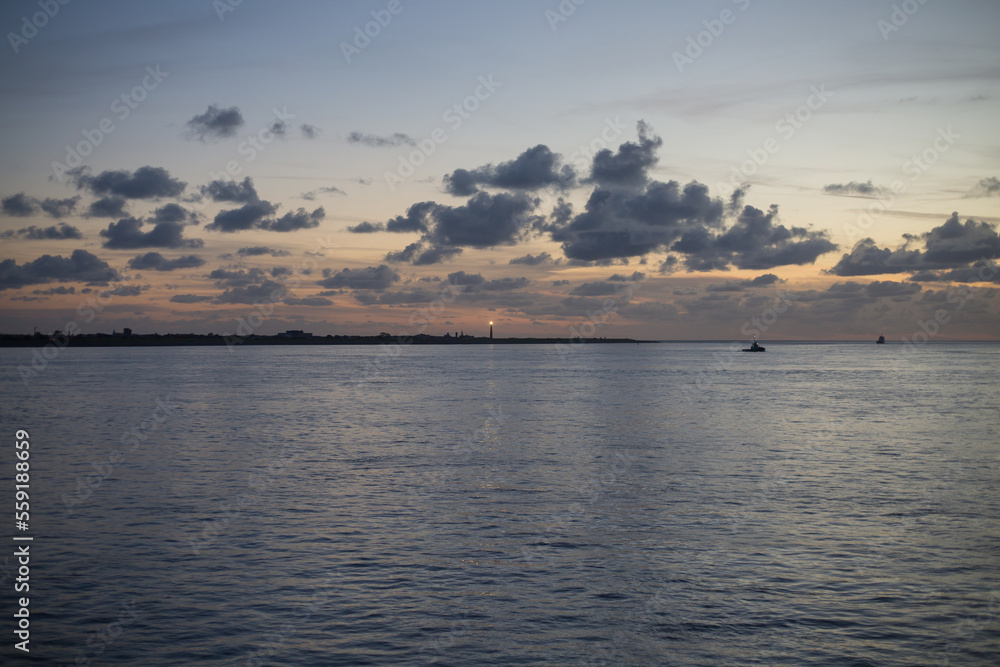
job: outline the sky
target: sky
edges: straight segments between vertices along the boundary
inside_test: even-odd
[[[498,336],[595,336],[671,340],[774,340],[999,339],[1000,237],[1000,4],[990,0],[939,0],[812,2],[736,0],[690,3],[523,0],[501,2],[176,0],[169,3],[65,0],[11,0],[0,7],[5,43],[0,50],[0,333],[65,330],[87,332],[270,334],[297,328],[316,334],[487,334],[491,320]]]

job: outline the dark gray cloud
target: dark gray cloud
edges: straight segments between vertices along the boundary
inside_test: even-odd
[[[1000,180],[996,177],[982,178],[977,185],[969,192],[968,196],[976,198],[1000,196]]]
[[[241,256],[255,256],[268,255],[274,257],[291,256],[290,252],[283,250],[275,249],[264,246],[255,246],[242,248],[237,251],[237,254]]]
[[[898,297],[911,296],[920,292],[922,288],[919,284],[908,282],[878,281],[874,281],[865,286],[864,292],[868,295],[874,297]]]
[[[261,201],[250,177],[245,177],[241,183],[234,180],[215,180],[200,189],[201,193],[216,202],[249,203],[255,203]]]
[[[87,217],[95,217],[116,218],[127,217],[128,213],[126,209],[127,201],[124,197],[114,196],[107,196],[93,201],[89,206],[87,213]]]
[[[186,304],[191,303],[202,303],[211,301],[215,298],[211,296],[203,296],[191,294],[179,294],[171,297],[170,302]]]
[[[328,289],[357,289],[381,291],[386,290],[401,279],[398,273],[386,265],[380,265],[376,267],[369,267],[354,270],[347,268],[335,273],[328,269],[323,270],[324,279],[317,282],[321,286]]]
[[[906,235],[904,244],[895,250],[878,247],[872,239],[863,239],[828,272],[833,275],[848,276],[913,273],[965,268],[978,261],[994,258],[1000,255],[1000,239],[995,228],[990,224],[969,219],[962,223],[956,212],[945,223],[918,237]],[[915,241],[923,241],[923,250],[908,248]]]
[[[210,272],[208,277],[216,282],[216,286],[221,287],[241,287],[253,284],[259,284],[263,282],[267,279],[266,274],[262,268],[254,267],[247,270],[241,269],[237,270],[221,269],[216,269]]]
[[[157,252],[151,252],[134,257],[128,263],[129,268],[136,270],[151,270],[163,272],[172,271],[180,269],[200,267],[205,264],[205,260],[195,255],[190,255],[179,257],[175,259],[168,259]]]
[[[420,264],[432,264],[444,261],[460,253],[464,247],[485,248],[514,244],[526,237],[530,231],[538,226],[539,220],[530,214],[539,206],[540,201],[521,193],[501,193],[492,195],[481,191],[462,206],[453,207],[427,202],[412,205],[405,216],[399,216],[388,221],[385,226],[387,231],[421,231],[422,239],[401,251],[387,254],[387,261]]]
[[[389,291],[379,294],[368,292],[357,292],[352,295],[358,302],[364,305],[413,305],[431,303],[440,296],[437,292],[418,288],[409,290]]]
[[[595,188],[582,212],[565,224],[554,223],[549,227],[553,240],[561,242],[565,256],[574,260],[591,261],[640,256],[664,247],[682,237],[685,233],[702,232],[708,237],[707,228],[717,228],[723,225],[724,204],[720,199],[711,197],[706,186],[693,181],[682,188],[675,180],[667,183],[653,182],[639,191],[618,189]]]
[[[210,105],[205,113],[196,115],[187,122],[187,138],[196,139],[202,142],[236,136],[237,130],[244,125],[244,120],[237,106],[221,109],[215,105]]]
[[[64,217],[73,214],[80,199],[79,195],[73,197],[60,199],[54,198],[46,198],[39,204],[43,211],[54,218]]]
[[[434,246],[486,248],[514,244],[522,238],[534,222],[529,215],[539,206],[539,200],[522,194],[501,193],[494,195],[480,193],[469,199],[465,205],[456,207],[438,206],[431,213],[431,224],[424,237]]]
[[[512,265],[519,265],[536,266],[546,264],[553,264],[559,261],[554,259],[548,252],[542,252],[537,255],[528,254],[520,257],[512,258],[508,263]]]
[[[887,188],[874,185],[872,180],[863,183],[852,181],[845,184],[829,184],[823,187],[823,191],[827,194],[843,196],[851,196],[876,197],[888,191]]]
[[[902,273],[918,270],[921,256],[920,251],[903,248],[892,250],[879,248],[873,239],[867,238],[858,242],[850,252],[843,255],[841,259],[828,273],[844,277]]]
[[[215,303],[222,304],[248,304],[273,303],[284,301],[288,294],[285,286],[274,281],[266,280],[259,284],[253,284],[227,289],[220,295],[215,298]]]
[[[132,172],[125,170],[106,170],[93,177],[85,166],[66,172],[72,175],[78,188],[89,191],[96,196],[115,196],[130,199],[156,199],[180,196],[186,187],[186,183],[170,176],[169,172],[161,167],[143,166]]]
[[[51,226],[44,228],[38,227],[33,225],[0,235],[0,237],[5,237],[16,236],[30,240],[57,240],[82,239],[83,235],[79,229],[65,223],[59,223],[59,226]]]
[[[199,218],[196,212],[188,210],[176,203],[169,203],[156,209],[151,217],[147,218],[147,222],[157,223],[164,222],[172,222],[186,224],[198,224]]]
[[[19,266],[12,258],[0,262],[0,290],[17,288],[29,285],[46,283],[54,281],[61,282],[83,282],[94,285],[104,285],[119,278],[119,274],[104,261],[87,251],[79,249],[73,251],[70,257],[45,255]]]
[[[973,263],[972,266],[955,269],[948,271],[921,271],[911,276],[910,280],[916,282],[943,282],[966,283],[989,282],[1000,284],[1000,267],[990,261],[979,260]]]
[[[309,213],[302,208],[298,208],[295,212],[289,212],[277,219],[273,220],[264,220],[259,225],[260,229],[277,232],[289,232],[317,227],[325,216],[325,211],[322,206]]]
[[[48,296],[55,295],[71,295],[76,293],[75,287],[57,286],[59,287],[52,288],[45,290],[33,290],[31,294]]]
[[[326,298],[318,296],[314,296],[298,298],[299,297],[286,296],[283,302],[287,305],[294,306],[311,306],[315,307],[322,306],[328,306],[333,305],[334,302]]]
[[[714,233],[704,229],[695,229],[686,233],[669,248],[673,251],[685,255],[685,264],[692,271],[726,270],[731,264],[739,269],[764,270],[782,266],[813,263],[819,256],[837,249],[825,232],[796,227],[788,228],[776,223],[778,207],[772,206],[767,213],[750,206],[746,206],[733,225],[721,233]]]
[[[41,201],[29,196],[22,192],[18,192],[15,196],[5,197],[0,202],[4,215],[16,217],[25,217],[37,214],[40,210],[54,218],[62,218],[72,214],[80,200],[80,195],[63,199],[56,199],[52,197],[47,197]]]
[[[359,225],[349,226],[346,228],[348,232],[361,234],[385,231],[385,225],[381,223],[372,223],[367,221],[357,224]]]
[[[39,211],[38,201],[21,192],[2,199],[0,202],[4,214],[13,217],[27,217],[35,214]]]
[[[116,296],[123,296],[125,297],[138,296],[150,286],[130,285],[119,285],[109,290],[106,290],[101,293],[101,297]]]
[[[706,292],[742,292],[749,288],[766,287],[785,282],[774,274],[769,273],[750,279],[735,281],[727,281],[723,283],[715,283],[711,284],[706,287]]]
[[[371,134],[365,134],[358,131],[354,131],[349,134],[347,138],[348,142],[354,144],[360,144],[371,147],[383,148],[387,147],[391,148],[403,145],[416,146],[416,141],[411,137],[403,133],[397,133],[387,136],[382,136]]]
[[[563,189],[571,187],[576,184],[576,173],[570,165],[562,165],[561,156],[552,152],[547,146],[540,144],[525,151],[515,159],[498,165],[486,165],[473,170],[459,169],[444,177],[445,191],[456,196],[470,196],[479,191],[479,186],[483,186],[515,190],[527,190],[532,191],[551,186]]]
[[[252,229],[260,227],[263,222],[276,213],[276,207],[268,201],[254,201],[236,209],[223,210],[217,213],[212,223],[208,224],[204,229],[229,233]]]
[[[321,133],[321,129],[314,125],[303,123],[299,128],[301,133],[304,138],[309,140],[316,139]]]
[[[110,249],[171,248],[198,248],[203,246],[204,242],[200,239],[187,239],[183,238],[184,225],[176,222],[163,222],[155,224],[148,232],[142,231],[143,222],[135,218],[123,218],[115,222],[110,223],[107,229],[101,231],[100,235],[106,239],[103,246]]]
[[[626,142],[620,145],[617,152],[613,152],[609,149],[603,149],[594,155],[591,168],[590,181],[607,188],[622,187],[642,188],[649,180],[648,172],[658,161],[657,151],[662,145],[662,139],[654,134],[649,126],[643,121],[639,121],[637,125],[638,143]]]
[[[274,119],[268,127],[268,131],[280,138],[285,138],[288,129],[288,125],[285,121],[278,119]]]

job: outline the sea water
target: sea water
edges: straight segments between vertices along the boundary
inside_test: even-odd
[[[12,511],[16,429],[30,435],[31,529],[19,534],[10,515],[7,535],[30,535],[30,656],[49,664],[346,665],[350,664],[985,665],[1000,663],[1000,344],[784,344],[771,342],[765,354],[742,354],[725,344],[551,345],[67,348],[26,381],[16,371],[32,361],[29,349],[0,349],[4,487]],[[10,536],[2,561],[5,655],[13,656],[16,560]]]

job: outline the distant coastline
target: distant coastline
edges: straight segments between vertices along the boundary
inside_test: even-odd
[[[288,333],[273,335],[252,335],[246,336],[206,334],[155,334],[131,335],[99,333],[67,336],[57,332],[53,335],[33,334],[0,334],[0,347],[44,347],[51,344],[60,347],[121,347],[256,345],[378,345],[398,343],[433,345],[531,344],[577,344],[652,343],[660,342],[625,338],[495,338],[467,336],[436,336],[421,334],[412,336],[388,334],[372,335],[330,335],[322,336],[306,334],[292,335]]]

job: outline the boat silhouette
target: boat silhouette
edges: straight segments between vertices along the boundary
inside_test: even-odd
[[[746,348],[742,349],[742,352],[764,352],[766,348],[760,345],[757,341],[755,336],[753,343],[750,348]]]

